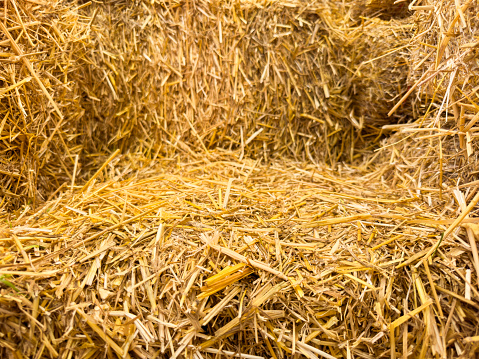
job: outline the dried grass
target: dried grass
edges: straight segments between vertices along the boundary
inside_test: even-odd
[[[352,15],[355,19],[363,17],[377,17],[385,20],[389,20],[393,18],[399,19],[411,16],[412,12],[409,6],[412,1],[410,0],[403,0],[399,1],[395,0],[355,0],[352,9]]]
[[[68,3],[47,3],[7,1],[1,13],[0,36],[0,84],[1,88],[0,93],[0,178],[2,203],[16,207],[21,204],[27,203],[33,206],[47,193],[51,193],[62,184],[65,178],[71,178],[75,157],[80,154],[81,148],[76,140],[82,130],[78,125],[80,118],[84,112],[81,106],[79,86],[72,79],[82,71],[83,42],[88,39],[89,21],[78,14],[78,8],[74,8]]]
[[[138,148],[147,154],[165,151],[170,154],[192,146],[206,153],[212,148],[239,148],[252,157],[291,156],[305,160],[325,161],[333,166],[340,160],[352,161],[362,155],[360,149],[373,145],[382,124],[403,121],[410,112],[406,106],[391,119],[386,114],[398,97],[405,93],[408,65],[406,44],[409,38],[410,25],[404,22],[384,22],[377,19],[368,19],[359,24],[350,21],[351,4],[322,1],[310,3],[300,1],[282,2],[232,2],[220,3],[203,1],[177,6],[154,2],[140,6],[127,2],[114,1],[85,8],[89,16],[95,15],[95,48],[91,61],[94,65],[83,87],[91,98],[84,103],[87,121],[100,122],[94,143],[106,143],[124,148]],[[357,136],[361,132],[367,137]]]
[[[479,237],[476,124],[478,119],[476,1],[462,1],[248,2],[120,2],[40,4],[30,0],[5,2],[0,25],[0,106],[0,181],[3,198],[0,209],[0,356],[7,358],[250,358],[408,358],[470,358],[478,353],[479,257],[476,241]],[[392,132],[379,153],[371,154],[383,134]]]

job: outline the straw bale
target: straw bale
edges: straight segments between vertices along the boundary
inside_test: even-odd
[[[0,183],[2,203],[15,206],[26,203],[33,205],[47,193],[52,192],[62,184],[63,179],[71,175],[75,156],[81,152],[81,146],[75,146],[78,129],[74,124],[82,114],[80,103],[81,94],[77,85],[72,79],[72,74],[81,71],[81,45],[88,36],[88,20],[79,15],[75,4],[50,2],[41,4],[34,1],[7,1],[2,12],[0,30],[0,158]]]
[[[249,159],[237,162],[238,153],[216,153],[206,159],[184,162],[162,160],[155,164],[125,157],[131,167],[121,173],[112,166],[105,167],[106,182],[77,186],[35,211],[30,209],[18,216],[4,212],[2,219],[12,224],[0,238],[3,253],[0,268],[0,333],[10,333],[0,338],[0,357],[51,357],[192,358],[240,357],[247,358],[347,358],[414,357],[469,358],[477,348],[478,307],[477,274],[471,271],[468,244],[456,238],[464,236],[467,230],[462,227],[455,237],[447,237],[437,251],[424,262],[424,255],[456,217],[454,211],[431,206],[404,190],[387,188],[379,181],[369,181],[366,190],[363,177],[353,177],[346,168],[340,176],[325,168],[284,160],[265,164]],[[477,226],[477,219],[467,219],[471,226]]]
[[[289,156],[334,164],[339,160],[353,160],[356,148],[370,147],[382,124],[403,121],[409,112],[397,113],[393,119],[385,119],[394,99],[406,89],[407,67],[406,50],[397,51],[409,38],[407,23],[368,21],[359,26],[350,22],[348,16],[350,5],[324,1],[311,3],[302,1],[261,3],[251,2],[225,2],[196,1],[194,6],[187,3],[136,3],[115,1],[96,4],[86,8],[87,16],[95,16],[94,51],[90,54],[92,66],[81,86],[88,95],[84,97],[85,121],[98,123],[94,142],[122,148],[138,148],[146,154],[181,152],[197,149],[204,153],[213,147],[241,148],[245,154],[258,157]],[[362,130],[372,135],[368,139],[355,135]]]
[[[357,58],[355,65],[350,67],[355,70],[352,80],[352,86],[353,90],[351,96],[353,100],[352,108],[356,117],[364,126],[369,128],[370,136],[369,144],[374,144],[374,135],[377,135],[377,127],[406,122],[415,116],[410,101],[405,101],[399,110],[391,117],[386,116],[394,104],[408,91],[408,77],[410,70],[410,60],[409,39],[411,35],[412,25],[409,20],[393,20],[385,21],[378,18],[365,19],[358,27],[351,27],[348,33],[348,41],[343,47],[343,51],[347,51],[347,57]]]
[[[415,35],[411,42],[411,66],[409,83],[416,94],[407,94],[403,97],[414,98],[414,107],[418,117],[417,121],[401,126],[385,126],[397,132],[385,143],[384,160],[390,164],[389,170],[383,172],[386,178],[407,187],[415,187],[419,193],[424,194],[419,188],[423,187],[444,190],[451,187],[468,188],[472,191],[477,177],[478,159],[477,126],[476,122],[479,118],[479,109],[477,92],[479,75],[477,34],[479,30],[477,18],[479,7],[476,1],[424,1],[419,4],[411,3],[411,9],[415,11]]]

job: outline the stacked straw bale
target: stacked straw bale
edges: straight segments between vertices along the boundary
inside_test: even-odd
[[[251,155],[268,157],[291,155],[334,164],[340,159],[353,159],[355,148],[373,142],[353,134],[364,129],[375,138],[381,124],[402,121],[410,111],[399,112],[394,119],[387,119],[386,114],[398,96],[405,92],[408,66],[406,49],[394,52],[407,43],[410,24],[368,20],[359,25],[349,22],[350,4],[346,5],[325,1],[312,3],[299,1],[266,3],[197,1],[193,4],[135,3],[114,1],[87,7],[88,16],[96,15],[94,24],[97,28],[90,77],[85,79],[85,120],[101,122],[99,141],[124,148],[139,147],[145,154],[155,153],[169,147],[176,151],[190,151],[189,145],[206,152],[212,147],[239,148]]]
[[[410,8],[415,11],[416,34],[411,43],[411,66],[410,77],[411,91],[416,91],[416,95],[408,93],[402,99],[414,97],[416,111],[420,114],[417,121],[403,126],[385,126],[397,132],[386,143],[383,160],[390,162],[389,170],[381,172],[393,183],[401,183],[406,187],[426,187],[451,193],[449,188],[459,186],[459,188],[474,191],[472,186],[478,178],[478,147],[477,136],[479,113],[478,88],[479,84],[478,41],[479,22],[477,17],[479,6],[476,1],[466,1],[462,3],[450,1],[424,1],[419,4],[412,3]],[[418,194],[431,194],[418,189]]]
[[[78,123],[84,112],[81,106],[81,96],[77,83],[73,80],[84,68],[82,57],[82,44],[88,37],[88,20],[78,14],[78,8],[68,3],[54,3],[42,4],[25,1],[8,1],[1,11],[0,38],[0,137],[0,180],[2,204],[16,205],[26,203],[33,204],[38,201],[40,194],[37,188],[42,188],[44,193],[53,191],[62,184],[63,177],[71,176],[75,156],[79,154],[81,149],[76,139],[82,131],[78,127]]]

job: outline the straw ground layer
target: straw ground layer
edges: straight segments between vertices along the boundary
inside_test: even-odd
[[[478,308],[477,277],[463,227],[443,240],[441,247],[431,255],[426,256],[457,216],[454,210],[432,207],[405,191],[394,191],[374,181],[364,190],[364,178],[354,178],[345,173],[338,177],[330,172],[302,163],[283,161],[265,165],[251,159],[238,162],[236,154],[216,154],[209,160],[191,162],[163,161],[159,164],[130,160],[131,170],[121,172],[111,164],[105,168],[108,181],[75,188],[35,211],[28,211],[16,217],[6,212],[1,216],[12,224],[2,233],[1,288],[0,293],[1,325],[0,351],[1,357],[70,358],[116,357],[149,358],[211,358],[228,355],[250,358],[347,358],[414,357],[469,358],[477,347]],[[462,226],[477,226],[477,219],[469,219]]]

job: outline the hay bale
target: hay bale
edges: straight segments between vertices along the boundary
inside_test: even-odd
[[[69,3],[52,3],[39,5],[34,2],[23,2],[11,1],[3,13],[0,28],[0,50],[1,54],[0,81],[0,149],[2,156],[0,163],[0,183],[3,202],[14,207],[23,204],[35,205],[39,201],[47,199],[41,196],[52,192],[71,176],[75,158],[81,151],[81,146],[72,145],[78,135],[78,120],[82,113],[79,88],[70,75],[81,70],[83,53],[80,44],[88,38],[88,20],[81,17],[78,13],[78,8]]]
[[[475,134],[479,111],[477,103],[477,90],[479,74],[479,67],[477,63],[478,49],[477,37],[478,27],[477,15],[479,8],[476,2],[466,1],[461,7],[451,2],[438,5],[433,0],[411,8],[415,11],[416,36],[412,39],[410,82],[412,89],[416,89],[416,95],[406,94],[414,99],[415,110],[419,115],[417,121],[406,126],[394,126],[389,128],[399,131],[386,143],[388,149],[385,153],[386,160],[397,165],[387,172],[386,178],[394,178],[393,182],[403,182],[405,186],[409,186],[437,188],[441,191],[477,180],[478,152],[478,145]]]
[[[88,15],[96,14],[95,50],[91,54],[92,68],[82,87],[88,95],[84,97],[85,121],[98,123],[96,143],[100,142],[150,153],[180,151],[192,152],[187,148],[198,148],[205,152],[214,147],[239,148],[247,155],[266,157],[290,155],[315,161],[324,160],[333,165],[340,159],[353,159],[355,148],[369,145],[352,132],[366,128],[378,135],[377,127],[382,125],[391,100],[405,87],[407,64],[403,53],[393,52],[389,57],[375,41],[395,50],[408,41],[407,25],[390,22],[369,21],[358,27],[348,23],[348,7],[325,1],[312,4],[274,2],[263,5],[245,2],[218,3],[201,1],[194,6],[145,4],[141,7],[131,3],[104,3],[86,8]],[[404,119],[404,112],[392,121]],[[368,105],[376,111],[364,110]]]
[[[360,119],[362,126],[356,126],[360,129],[366,126],[373,135],[377,135],[377,128],[389,124],[396,124],[410,120],[413,115],[410,101],[406,101],[400,109],[392,117],[388,117],[388,113],[394,105],[407,91],[410,62],[409,40],[412,26],[409,20],[403,21],[390,20],[386,21],[375,18],[365,20],[362,24],[355,27],[351,27],[348,33],[348,41],[342,46],[348,58],[355,58],[354,64],[350,68],[356,70],[351,79],[352,85],[351,97],[352,101],[351,110],[354,114],[349,117]]]

